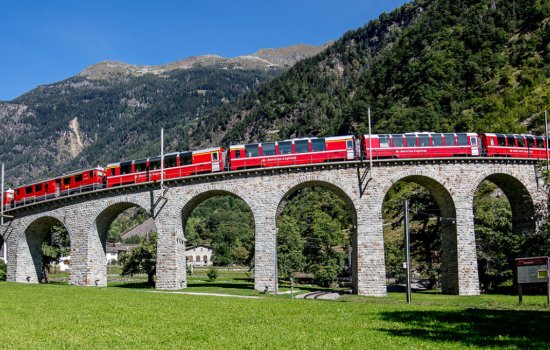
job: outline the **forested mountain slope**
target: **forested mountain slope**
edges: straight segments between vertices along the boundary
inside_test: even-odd
[[[549,24],[550,2],[541,0],[417,0],[380,17],[361,28],[347,33],[321,54],[300,62],[280,77],[239,99],[236,103],[222,107],[198,125],[194,139],[196,145],[223,142],[240,142],[311,135],[326,135],[356,133],[366,131],[367,107],[372,106],[374,132],[399,132],[419,130],[458,131],[467,130],[513,132],[540,131],[543,110],[550,107],[550,28]]]

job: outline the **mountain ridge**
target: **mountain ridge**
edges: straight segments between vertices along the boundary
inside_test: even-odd
[[[141,76],[145,74],[162,75],[173,70],[184,69],[188,69],[199,66],[206,67],[210,67],[215,66],[224,68],[243,69],[251,69],[288,68],[300,60],[314,55],[329,47],[332,42],[318,46],[303,44],[299,44],[281,48],[269,48],[261,49],[252,54],[239,56],[231,58],[225,58],[221,56],[212,54],[208,54],[197,56],[191,56],[161,65],[135,65],[123,62],[108,60],[97,63],[87,67],[76,76],[97,80],[107,79],[112,79],[116,77]]]

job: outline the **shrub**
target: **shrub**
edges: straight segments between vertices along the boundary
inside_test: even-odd
[[[7,270],[6,263],[2,260],[0,260],[0,281],[5,281],[6,279]]]
[[[212,282],[216,280],[218,276],[218,271],[214,268],[212,267],[208,270],[207,275],[209,282]]]

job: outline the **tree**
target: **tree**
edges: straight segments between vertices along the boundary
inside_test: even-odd
[[[139,246],[130,252],[122,256],[120,260],[123,266],[122,275],[126,276],[143,273],[148,275],[148,284],[154,285],[154,277],[156,273],[157,243],[157,237],[156,233],[152,233],[149,241],[143,240]]]
[[[49,280],[48,277],[49,269],[52,263],[59,263],[61,257],[66,256],[70,254],[70,237],[65,227],[61,225],[54,225],[50,230],[50,232],[43,243],[41,248],[42,254],[42,266],[43,282],[48,284]]]

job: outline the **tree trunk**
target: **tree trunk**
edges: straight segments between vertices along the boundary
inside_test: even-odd
[[[148,284],[153,286],[155,285],[155,281],[154,279],[155,275],[154,271],[153,273],[148,273]]]

